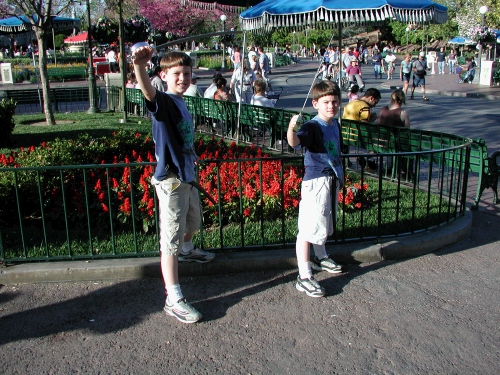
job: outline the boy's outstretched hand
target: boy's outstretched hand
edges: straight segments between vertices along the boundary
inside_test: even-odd
[[[133,56],[134,56],[133,60],[133,64],[135,65],[144,66],[150,61],[153,55],[153,48],[149,47],[139,47],[139,48],[135,50]]]
[[[145,98],[149,101],[154,102],[156,94],[156,89],[152,85],[148,74],[146,69],[146,65],[150,60],[153,54],[153,49],[148,46],[146,47],[140,47],[134,51],[133,55],[134,57],[132,60],[134,65],[134,69],[136,76],[137,82]]]

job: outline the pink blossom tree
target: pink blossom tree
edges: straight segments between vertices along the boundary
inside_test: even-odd
[[[140,8],[139,13],[146,17],[154,28],[158,30],[166,31],[172,34],[174,38],[181,38],[190,35],[213,31],[220,31],[222,27],[221,22],[219,18],[222,13],[227,14],[228,18],[226,25],[228,29],[235,26],[236,15],[232,17],[222,9],[211,9],[198,6],[193,6],[189,1],[173,0],[137,0]]]

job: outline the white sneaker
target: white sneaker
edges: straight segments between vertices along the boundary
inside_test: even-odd
[[[170,303],[169,298],[167,297],[164,309],[165,313],[176,318],[180,321],[184,323],[189,324],[199,321],[202,317],[201,313],[200,313],[183,298],[175,303]]]
[[[182,251],[179,255],[178,258],[179,262],[191,262],[206,263],[211,261],[215,259],[215,254],[208,252],[202,250],[195,246],[191,251],[186,254],[185,255]]]

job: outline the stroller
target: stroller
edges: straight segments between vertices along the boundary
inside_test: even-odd
[[[277,102],[278,101],[283,90],[283,87],[280,87],[280,91],[279,92],[275,91],[271,91],[267,93],[266,94],[265,96],[272,101],[275,106]]]
[[[467,70],[469,71],[463,70],[458,73],[459,74],[459,78],[457,82],[457,83],[461,84],[462,83],[467,83],[472,84],[472,82],[475,76],[475,68],[471,68],[473,69]]]

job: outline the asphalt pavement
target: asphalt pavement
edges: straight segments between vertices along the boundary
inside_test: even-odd
[[[116,260],[85,262],[62,262],[31,264],[0,268],[0,374],[62,374],[75,373],[98,374],[210,374],[214,373],[237,374],[497,374],[500,357],[499,309],[500,293],[500,205],[493,205],[488,195],[480,203],[478,211],[468,211],[463,219],[433,231],[386,242],[333,247],[331,251],[338,260],[348,264],[343,274],[336,276],[321,272],[314,275],[327,290],[327,298],[312,299],[297,291],[294,286],[296,275],[293,250],[218,255],[214,262],[203,265],[182,265],[180,272],[184,294],[205,317],[196,325],[184,325],[162,313],[164,298],[157,259]],[[497,100],[500,90],[496,87],[458,84],[450,77],[429,75],[427,79],[428,93],[436,96],[454,96]],[[273,78],[282,74],[293,75],[315,69],[316,62],[302,62],[295,66],[273,69]],[[400,83],[388,81],[380,84],[390,89]],[[195,73],[211,79],[212,72]]]

